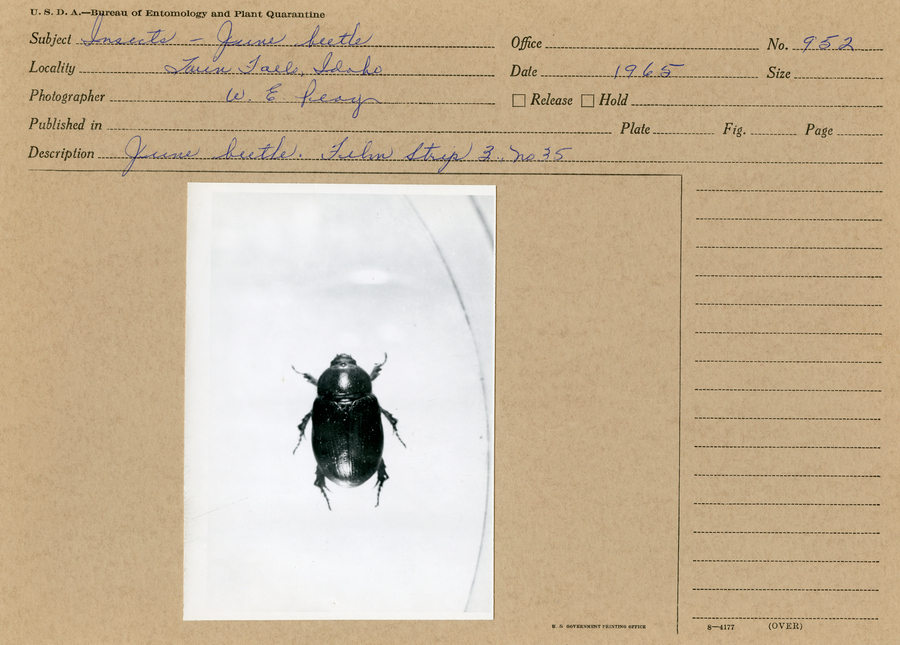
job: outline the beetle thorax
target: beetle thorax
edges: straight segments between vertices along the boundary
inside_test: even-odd
[[[354,359],[346,354],[339,354],[332,362],[330,367],[326,369],[318,380],[318,395],[325,398],[336,401],[349,401],[357,399],[371,393],[372,391],[371,379],[368,373],[357,365]]]

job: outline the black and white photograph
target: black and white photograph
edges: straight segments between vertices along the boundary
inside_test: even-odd
[[[489,619],[493,617],[493,476],[495,236],[495,189],[491,186],[450,186],[191,183],[188,188],[186,317],[184,619],[189,620],[415,619]]]

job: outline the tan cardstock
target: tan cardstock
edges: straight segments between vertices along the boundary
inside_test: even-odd
[[[896,5],[886,2],[463,3],[205,4],[122,1],[101,6],[5,4],[0,22],[4,60],[0,322],[4,331],[0,639],[10,643],[695,643],[720,642],[889,643],[897,641],[898,298]],[[316,392],[298,372],[322,373],[332,356],[349,350],[368,372],[390,354],[373,390],[399,421],[400,445],[384,420],[386,479],[375,509],[374,479],[358,489],[332,489],[328,507],[315,484],[309,431],[291,455]],[[352,320],[338,315],[363,287],[370,301]],[[214,221],[214,233],[193,245],[197,213]],[[192,592],[200,588],[209,612],[187,616]],[[201,587],[187,585],[195,562],[208,567]],[[192,211],[200,184],[219,196]],[[211,420],[197,443],[192,409]],[[196,329],[212,334],[211,345],[191,344]],[[473,581],[465,594],[450,589],[450,579]],[[192,269],[196,251],[212,258]]]

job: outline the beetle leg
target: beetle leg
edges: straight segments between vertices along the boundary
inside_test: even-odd
[[[318,486],[326,500],[329,509],[331,511],[330,502],[325,491],[327,488],[325,484],[325,479],[324,474],[320,467],[317,464],[316,473],[316,478],[314,484],[317,488]]]
[[[370,375],[370,380],[375,380],[380,373],[382,366],[386,363],[387,359],[387,355],[385,352],[385,360],[381,363],[377,363],[374,367]]]
[[[299,446],[302,441],[305,432],[305,428],[311,416],[312,412],[311,410],[302,420],[298,427],[300,434],[297,446],[295,448],[292,454],[295,454],[296,450]]]
[[[394,434],[405,448],[406,446],[402,439],[401,439],[397,430],[397,424],[398,420],[396,418],[383,408],[380,409],[382,413],[392,425]]]
[[[298,371],[292,365],[292,369],[297,373],[300,374],[308,381],[313,385],[317,385],[317,379],[309,374],[307,373],[301,373]]]
[[[380,500],[380,494],[382,487],[384,483],[389,477],[386,471],[386,469],[383,459],[379,465],[378,471],[377,488],[378,486],[377,494],[376,507],[378,507]]]

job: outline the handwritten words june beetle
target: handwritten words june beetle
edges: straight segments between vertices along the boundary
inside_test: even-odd
[[[302,441],[307,423],[312,418],[311,438],[313,451],[317,464],[314,484],[323,492],[330,511],[331,507],[326,491],[325,478],[342,487],[356,487],[367,481],[377,472],[377,507],[380,501],[380,491],[388,477],[382,456],[384,437],[381,414],[392,424],[394,436],[405,446],[397,430],[397,419],[381,406],[372,391],[372,382],[378,376],[385,361],[376,365],[369,375],[349,354],[338,354],[318,379],[304,372],[303,377],[317,387],[317,397],[310,412],[303,418],[299,426],[300,437],[294,453]]]

